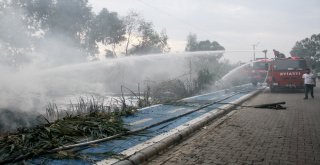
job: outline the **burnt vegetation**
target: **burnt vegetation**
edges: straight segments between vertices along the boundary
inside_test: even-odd
[[[48,104],[46,111],[46,116],[41,115],[36,118],[42,123],[28,128],[24,127],[18,128],[16,132],[4,134],[0,139],[0,163],[7,163],[19,161],[30,158],[34,156],[46,153],[50,150],[64,145],[78,143],[84,140],[92,140],[107,137],[128,131],[123,124],[121,116],[132,115],[136,108],[132,106],[127,106],[124,104],[119,107],[106,106],[101,102],[96,101],[94,98],[88,99],[80,98],[77,104],[70,105],[71,109],[64,111],[59,110],[55,104],[53,103]]]

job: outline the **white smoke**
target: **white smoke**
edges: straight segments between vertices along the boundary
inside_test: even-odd
[[[44,115],[46,105],[50,102],[54,102],[62,97],[88,94],[105,96],[111,93],[119,93],[121,85],[125,86],[130,89],[135,90],[139,84],[142,90],[147,85],[184,76],[190,72],[189,61],[200,56],[214,56],[218,54],[214,52],[209,52],[173,54],[165,54],[128,57],[98,61],[93,62],[88,60],[79,47],[75,46],[70,39],[61,34],[52,35],[44,40],[41,35],[34,37],[32,41],[26,31],[26,26],[20,18],[18,12],[10,9],[4,13],[0,13],[0,73],[1,77],[0,82],[0,114],[7,114],[2,116],[6,116],[12,114],[22,115],[20,117],[16,116],[11,120],[22,120],[28,114],[39,113]],[[0,130],[8,130],[1,127],[9,127],[10,117],[5,119],[1,117]],[[14,49],[17,53],[17,57],[9,57],[8,53]],[[10,124],[13,128],[20,126],[18,125]],[[23,47],[29,44],[33,46],[28,48]],[[30,123],[22,122],[22,126]],[[9,113],[8,110],[14,111],[16,113]]]

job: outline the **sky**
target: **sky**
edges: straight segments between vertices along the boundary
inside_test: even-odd
[[[273,57],[272,49],[276,49],[288,56],[290,51],[296,42],[312,35],[320,33],[320,0],[219,0],[125,0],[89,0],[94,12],[98,13],[103,8],[116,12],[121,16],[125,16],[131,11],[135,11],[141,14],[147,20],[153,22],[155,28],[159,31],[165,29],[169,39],[169,43],[172,52],[180,52],[184,50],[188,34],[193,33],[197,35],[198,41],[205,40],[216,41],[226,48],[226,51],[240,51],[253,50],[253,44],[257,51],[268,50],[267,57]],[[249,61],[253,56],[253,52],[241,52],[243,53],[229,54],[226,58],[232,61]],[[256,52],[256,57],[262,57],[263,53]]]

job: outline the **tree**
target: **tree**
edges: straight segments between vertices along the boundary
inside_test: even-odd
[[[198,44],[197,39],[197,38],[196,34],[194,34],[190,33],[187,38],[187,44],[185,50],[186,51],[190,52],[197,51]]]
[[[141,54],[160,53],[164,53],[169,51],[170,49],[167,42],[168,38],[164,30],[160,34],[153,29],[153,26],[151,22],[142,21],[139,26],[138,29],[139,34],[138,39],[139,37],[139,42],[138,44],[133,46],[130,50],[130,54]]]
[[[224,74],[224,70],[227,68],[222,68],[223,65],[218,62],[221,58],[223,54],[219,53],[220,54],[216,54],[208,56],[194,56],[190,62],[190,69],[193,64],[193,69],[196,74],[196,78],[192,80],[190,80],[191,86],[192,87],[188,90],[192,93],[196,93],[200,91],[204,90],[219,78],[222,76],[219,74]],[[218,43],[219,42],[206,40],[198,42],[196,34],[194,34],[190,33],[187,38],[187,43],[185,49],[186,52],[202,51],[224,50],[225,50],[223,46],[222,46]],[[191,63],[192,60],[192,64]]]
[[[51,46],[46,46],[53,42],[58,46],[69,47],[80,53],[74,54],[85,54],[94,55],[98,53],[98,44],[102,43],[106,46],[111,46],[110,50],[115,54],[116,47],[125,41],[125,55],[132,54],[162,53],[170,50],[167,42],[168,38],[165,31],[159,33],[153,29],[152,22],[146,22],[137,14],[133,12],[122,20],[116,12],[111,12],[106,9],[102,9],[98,15],[95,15],[88,3],[88,0],[4,0],[0,2],[0,9],[19,8],[19,19],[10,19],[13,20],[22,20],[24,29],[23,30],[17,30],[17,37],[20,31],[27,34],[29,43],[27,47],[33,51],[45,51],[39,54],[46,54],[51,55],[50,50]],[[5,30],[0,36],[8,35]],[[60,54],[64,56],[64,53],[51,53],[53,54]],[[7,46],[1,41],[5,47],[10,48]],[[82,60],[86,57],[82,55]],[[11,28],[2,28],[6,30]],[[62,49],[54,49],[57,50],[64,50]],[[4,27],[2,23],[0,26]],[[65,53],[66,55],[72,53]]]
[[[86,35],[89,29],[90,22],[93,18],[93,14],[91,8],[88,3],[88,0],[25,0],[16,0],[18,1],[13,1],[13,5],[18,6],[22,8],[26,11],[28,26],[35,31],[42,31],[44,38],[49,37],[56,36],[54,37],[61,36],[68,37],[73,40],[74,44],[77,46],[81,46],[85,40]]]
[[[30,36],[27,30],[28,27],[26,26],[24,16],[22,11],[14,8],[11,5],[8,1],[0,2],[0,63],[4,63],[4,64],[16,67],[24,63],[29,62],[26,56],[26,52],[30,51]]]
[[[100,42],[105,45],[109,45],[109,43],[112,47],[112,51],[115,56],[116,52],[115,54],[115,48],[117,44],[118,44],[125,39],[124,34],[125,36],[125,26],[122,20],[120,20],[116,12],[110,12],[106,9],[105,8],[101,10],[101,11],[95,18],[93,22],[93,26],[90,34],[93,39],[92,40],[96,42]]]
[[[198,51],[206,51],[221,50],[225,50],[224,47],[222,47],[219,43],[215,41],[211,42],[208,40],[204,40],[206,41],[200,41],[198,44]]]
[[[28,28],[28,32],[32,36],[30,41],[33,41],[32,48],[33,51],[43,51],[42,49],[44,45],[49,44],[45,42],[54,41],[52,40],[58,41],[55,43],[61,43],[62,46],[69,47],[77,51],[81,51],[77,54],[85,55],[84,54],[94,55],[93,54],[97,53],[98,48],[96,44],[92,42],[89,37],[89,33],[94,15],[88,3],[88,0],[17,0],[7,0],[10,1],[10,6],[23,11],[23,15],[24,21]],[[85,56],[80,57],[85,61]]]
[[[129,45],[131,44],[132,36],[133,38],[135,34],[138,33],[137,27],[138,29],[140,22],[144,21],[143,20],[139,14],[135,12],[131,11],[124,19],[124,23],[126,28],[126,34],[127,36],[125,46],[125,54],[126,56],[130,53],[128,51],[129,49]]]
[[[47,23],[48,27],[48,34],[52,34],[54,35],[59,34],[63,34],[68,36],[74,40],[75,42],[80,44],[83,40],[85,34],[88,29],[90,21],[92,18],[92,13],[91,9],[88,5],[88,0],[56,0],[56,3],[54,7],[53,11],[48,17]]]
[[[198,42],[197,43],[197,38],[196,34],[189,34],[187,38],[187,44],[185,50],[186,51],[192,52],[195,51],[208,51],[221,50],[225,50],[225,48],[218,43],[219,42],[206,40]]]
[[[22,8],[24,9],[26,13],[25,13],[27,21],[27,23],[30,28],[30,30],[37,31],[40,29],[46,29],[49,20],[49,16],[54,12],[54,9],[55,5],[54,0],[15,0],[17,1],[12,1],[12,6],[14,6],[17,8]]]
[[[38,40],[39,43],[48,39],[59,39],[64,41],[67,37],[71,45],[80,50],[84,51],[89,50],[87,42],[88,33],[90,29],[90,24],[93,17],[93,14],[87,0],[24,0],[16,0],[12,1],[10,5],[16,8],[21,8],[24,12],[24,18],[27,25],[30,33],[36,33],[33,38],[34,39]],[[37,49],[37,44],[35,44],[35,49]]]
[[[196,56],[192,56],[191,59],[193,67],[193,69],[196,74],[196,79],[193,80],[194,87],[193,92],[197,93],[198,92],[204,90],[223,75],[224,74],[225,74],[223,66],[228,63],[223,64],[219,63],[222,56],[222,54],[211,54],[213,55]]]
[[[290,52],[291,55],[305,58],[312,68],[318,68],[319,71],[320,67],[320,34],[313,34],[310,38],[306,38],[300,41],[297,41],[295,45]]]

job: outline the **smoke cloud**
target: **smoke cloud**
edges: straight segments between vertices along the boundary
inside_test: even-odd
[[[137,90],[138,83],[142,89],[148,85],[152,86],[157,83],[162,81],[189,77],[190,69],[189,62],[197,58],[205,56],[215,56],[219,54],[211,52],[172,54],[164,54],[141,56],[136,56],[113,59],[107,59],[99,61],[90,61],[84,52],[67,37],[62,33],[56,34],[52,34],[44,39],[41,31],[33,34],[28,34],[26,25],[20,15],[23,11],[10,9],[0,11],[0,73],[1,77],[0,82],[0,112],[1,116],[0,125],[0,132],[10,130],[22,126],[32,125],[36,120],[36,114],[45,114],[45,107],[50,102],[55,102],[59,104],[59,100],[64,100],[70,96],[75,97],[86,94],[92,95],[107,96],[114,93],[120,93],[120,89],[121,85],[125,86],[130,89]],[[192,68],[192,72],[196,72],[196,68]],[[200,62],[200,66],[204,64]]]

